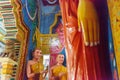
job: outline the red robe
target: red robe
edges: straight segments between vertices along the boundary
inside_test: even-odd
[[[77,14],[78,0],[59,0],[60,4],[61,11],[62,15],[63,24],[64,28],[65,44],[67,60],[68,79],[69,80],[101,80],[100,64],[98,56],[98,47],[96,46],[91,47],[87,46],[87,48],[84,44],[83,36],[82,33],[83,35],[82,28],[80,32],[78,29],[78,25]]]

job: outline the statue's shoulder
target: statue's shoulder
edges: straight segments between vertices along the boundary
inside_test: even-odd
[[[55,65],[51,67],[51,70],[55,69],[57,66],[58,65]]]
[[[28,63],[30,65],[34,64],[34,61],[33,60],[29,60]]]

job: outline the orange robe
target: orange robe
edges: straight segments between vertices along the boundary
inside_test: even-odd
[[[59,0],[60,4],[61,11],[62,15],[63,24],[64,28],[65,44],[66,51],[67,63],[68,76],[68,80],[101,80],[101,74],[100,70],[99,61],[98,55],[97,46],[91,47],[86,47],[84,44],[83,35],[81,34],[83,34],[81,27],[79,28],[81,29],[79,32],[78,29],[78,25],[77,14],[78,0]]]
[[[37,63],[32,65],[31,64],[31,69],[33,73],[38,73],[44,70],[44,68],[43,64],[39,63]],[[32,78],[27,79],[30,80],[37,80],[35,79],[40,80],[44,80],[43,77],[43,75],[38,75]]]
[[[65,74],[61,76],[59,80],[67,80],[67,71],[66,67],[62,66],[57,66],[53,68],[52,72],[53,76],[59,76],[60,73],[65,73]]]

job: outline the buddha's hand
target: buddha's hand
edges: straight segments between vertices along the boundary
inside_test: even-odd
[[[66,74],[65,72],[61,72],[60,74],[59,72],[59,76],[60,78]]]
[[[99,22],[98,18],[97,13],[93,4],[88,0],[83,0],[85,1],[81,0],[79,3],[78,8],[78,23],[79,27],[83,27],[82,28],[84,39],[85,45],[88,46],[93,46],[98,44],[99,42]]]
[[[51,80],[59,80],[59,77],[57,76],[55,76],[50,79]]]
[[[48,70],[44,70],[39,73],[42,74],[49,72],[48,71]]]
[[[48,71],[49,70],[44,70],[43,73],[47,73]]]

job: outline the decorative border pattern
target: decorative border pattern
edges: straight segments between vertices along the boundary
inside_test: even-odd
[[[25,61],[26,57],[28,48],[28,40],[29,32],[30,32],[28,28],[26,26],[23,21],[22,14],[22,10],[21,5],[22,5],[20,1],[21,0],[11,0],[11,4],[13,5],[13,12],[15,13],[16,21],[16,26],[18,27],[18,31],[16,36],[17,38],[20,42],[21,43],[20,48],[20,56],[18,66],[19,66],[17,70],[17,78],[16,76],[17,80],[24,80],[24,75],[23,75],[25,68],[26,63],[25,65],[26,61],[25,63],[26,59]]]

